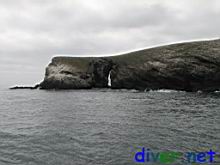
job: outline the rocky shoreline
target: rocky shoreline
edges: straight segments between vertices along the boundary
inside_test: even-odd
[[[215,91],[220,89],[220,40],[213,40],[211,41],[202,41],[176,44],[147,49],[117,56],[105,57],[54,57],[49,65],[46,69],[45,77],[38,87],[41,89],[80,89],[103,88],[108,88],[109,76],[111,80],[111,84],[110,88],[115,89],[127,89],[148,90],[167,89],[188,91],[192,92],[197,91]]]

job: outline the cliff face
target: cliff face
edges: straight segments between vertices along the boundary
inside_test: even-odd
[[[55,57],[46,69],[46,72],[44,80],[40,85],[41,90],[42,89],[86,89],[94,87],[99,87],[101,88],[108,87],[108,75],[110,70],[112,66],[112,62],[110,59],[100,58],[79,58],[59,57]]]
[[[212,91],[220,89],[220,40],[214,40],[212,41],[206,41],[196,42],[177,44],[148,49],[112,57],[100,58],[87,58],[55,57],[47,68],[44,81],[40,84],[40,88],[45,89],[77,89],[97,87],[102,88],[107,87],[108,83],[108,76],[111,72],[111,88],[137,89],[141,90],[150,89],[170,89],[190,91],[196,91],[200,90],[205,91]]]

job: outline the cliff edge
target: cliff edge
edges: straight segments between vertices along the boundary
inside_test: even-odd
[[[138,51],[116,56],[106,57],[54,57],[49,65],[46,69],[45,77],[43,81],[40,85],[40,89],[79,89],[100,88],[104,88],[108,87],[108,78],[111,77],[111,88],[116,89],[133,89],[144,90],[169,89],[189,91],[214,91],[220,89],[220,40],[214,40],[210,41],[204,41],[175,44]]]

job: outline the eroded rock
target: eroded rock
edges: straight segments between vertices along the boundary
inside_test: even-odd
[[[104,88],[108,87],[108,75],[111,70],[111,88],[117,88],[145,90],[156,89],[169,89],[191,91],[214,91],[220,89],[220,40],[214,40],[212,41],[206,41],[186,43],[176,44],[143,50],[118,56],[95,58],[90,57],[86,58],[57,57],[53,59],[51,64],[47,67],[44,81],[40,84],[40,88],[45,89],[80,89],[97,87],[100,88]]]

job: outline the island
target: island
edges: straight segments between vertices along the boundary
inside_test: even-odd
[[[123,89],[134,89],[143,91],[150,90],[167,89],[187,91],[191,92],[200,91],[215,91],[220,89],[220,39],[216,40],[200,41],[174,44],[136,51],[116,56],[100,57],[54,57],[51,62],[47,67],[44,79],[37,87],[41,89],[83,89],[100,88]]]

